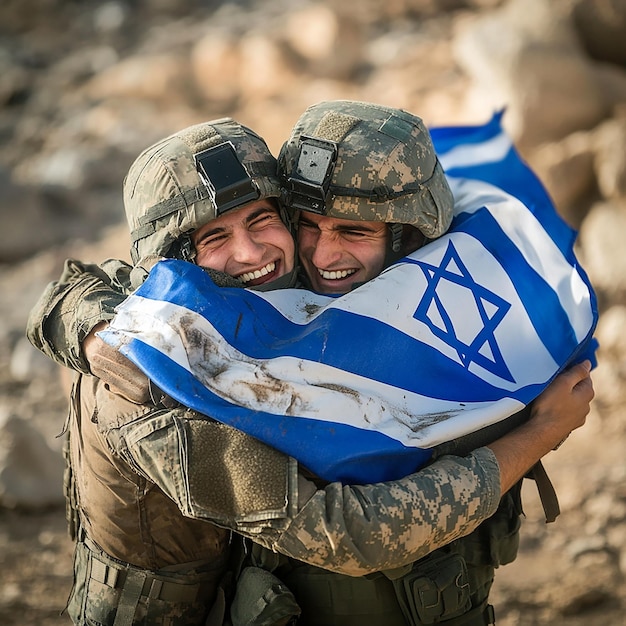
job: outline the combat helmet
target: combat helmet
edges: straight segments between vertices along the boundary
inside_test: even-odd
[[[391,227],[391,246],[396,253],[400,249],[401,225],[410,225],[418,229],[428,238],[435,238],[445,233],[452,219],[453,196],[436,154],[429,132],[420,118],[402,110],[371,103],[340,100],[322,102],[309,107],[297,122],[288,140],[284,143],[278,158],[278,168],[283,186],[284,202],[291,208],[343,219],[387,222]]]
[[[143,151],[132,165],[124,181],[124,204],[131,235],[131,256],[133,263],[150,254],[191,260],[195,255],[189,236],[192,231],[230,210],[255,200],[280,197],[280,187],[276,172],[276,160],[270,152],[264,140],[251,130],[228,117],[188,127],[162,140]]]

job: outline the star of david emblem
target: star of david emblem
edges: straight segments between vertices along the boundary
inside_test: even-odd
[[[506,380],[514,382],[512,375],[504,360],[494,334],[496,329],[512,305],[493,292],[477,283],[466,268],[451,240],[439,267],[418,260],[414,261],[424,272],[428,285],[413,317],[427,325],[433,334],[453,348],[466,369],[473,363]]]

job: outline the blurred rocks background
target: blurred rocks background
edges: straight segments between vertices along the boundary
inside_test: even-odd
[[[598,367],[594,375],[596,398],[588,424],[545,462],[560,495],[562,514],[555,524],[545,525],[532,483],[525,487],[526,518],[519,561],[499,570],[494,594],[499,625],[623,625],[626,606],[626,422],[624,415],[626,360],[626,0],[328,0],[310,3],[304,0],[3,0],[0,6],[0,466],[0,624],[40,625],[70,623],[59,615],[71,586],[71,544],[64,531],[60,446],[67,403],[60,370],[23,339],[27,314],[48,282],[59,275],[64,258],[74,256],[89,261],[129,256],[120,185],[130,164],[142,149],[175,130],[199,121],[229,115],[253,127],[276,153],[303,109],[319,100],[347,98],[374,101],[411,110],[432,125],[481,123],[506,106],[505,124],[522,154],[546,185],[564,219],[579,232],[578,256],[597,290],[600,311]]]

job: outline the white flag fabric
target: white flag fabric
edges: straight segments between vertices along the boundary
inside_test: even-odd
[[[592,288],[573,251],[576,233],[559,217],[539,181],[519,157],[501,126],[501,112],[484,126],[431,129],[432,137],[455,196],[455,217],[448,233],[383,271],[380,276],[341,297],[325,296],[298,289],[264,292],[215,286],[201,267],[172,259],[158,263],[142,287],[122,304],[103,338],[135,362],[162,390],[186,406],[246,432],[288,454],[325,480],[359,483],[396,479],[420,468],[430,460],[434,447],[505,420],[528,405],[566,366],[594,356],[597,307]]]

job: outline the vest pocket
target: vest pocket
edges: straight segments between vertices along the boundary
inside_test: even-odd
[[[397,597],[407,621],[412,626],[435,624],[464,614],[471,609],[470,588],[467,567],[464,559],[456,553],[449,554],[435,554],[417,563],[412,571],[400,578],[393,581]]]

